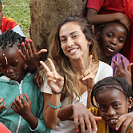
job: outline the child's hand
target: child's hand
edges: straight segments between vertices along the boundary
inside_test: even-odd
[[[86,85],[88,90],[91,90],[93,88],[94,84],[94,76],[91,70],[92,60],[92,54],[91,56],[90,54],[88,67],[85,71],[84,64],[82,58],[80,58],[80,66],[82,70],[82,78],[79,80],[85,85]]]
[[[116,76],[124,78],[128,83],[128,84],[132,86],[132,80],[131,71],[131,67],[133,64],[133,63],[130,63],[128,66],[128,68],[126,68],[125,63],[122,55],[121,58],[122,67],[120,67],[118,63],[114,60],[113,61],[114,65],[117,67]]]
[[[20,115],[25,119],[26,119],[26,118],[31,111],[31,103],[30,99],[27,95],[25,92],[24,96],[25,95],[27,101],[26,102],[22,94],[21,93],[19,97],[18,95],[11,105],[11,107],[14,111]]]
[[[40,61],[40,62],[44,68],[47,72],[47,82],[50,87],[52,90],[52,91],[57,93],[61,92],[61,91],[63,88],[64,82],[64,78],[58,74],[52,61],[49,57],[48,60],[50,64],[52,70],[50,70],[46,64],[42,61]]]
[[[2,100],[4,99],[2,98],[0,98],[0,111],[6,106],[6,102]]]
[[[35,74],[34,77],[34,82],[39,86],[37,87],[41,87],[43,83],[44,83],[43,78],[41,75],[37,74]]]
[[[129,17],[128,17],[122,13],[116,13],[117,15],[118,21],[119,21],[125,25],[127,28],[129,32],[130,28],[130,27],[132,23]]]
[[[25,39],[26,43],[26,47],[24,43],[22,43],[23,50],[23,54],[21,51],[19,51],[21,55],[25,62],[28,66],[29,71],[35,71],[36,70],[38,65],[39,65],[39,60],[41,56],[42,52],[43,53],[48,51],[46,49],[42,49],[38,52],[37,52],[33,42],[30,38],[29,42],[28,39]]]
[[[119,129],[122,125],[122,128],[121,133],[126,133],[127,128],[129,125],[129,133],[133,133],[133,112],[131,112],[126,114],[125,114],[120,117],[118,121],[116,126],[116,130],[120,130]]]
[[[88,133],[92,132],[93,129],[96,133],[97,130],[96,120],[97,122],[97,120],[101,120],[103,118],[99,117],[95,117],[82,103],[76,103],[72,105],[73,107],[73,112],[74,124],[76,132],[80,131],[79,130],[79,127],[78,126],[80,121],[80,125],[81,131],[82,133],[85,132],[85,127],[87,127],[87,129]]]

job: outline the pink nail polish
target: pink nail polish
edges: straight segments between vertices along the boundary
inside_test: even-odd
[[[19,53],[21,53],[21,50],[19,50]]]
[[[79,130],[76,130],[76,132],[79,132]]]
[[[116,130],[118,130],[117,126],[115,129]]]
[[[30,42],[32,42],[31,38],[29,41]]]
[[[97,131],[97,128],[93,129],[96,131]]]
[[[27,96],[27,93],[24,94]]]
[[[28,39],[26,37],[25,41],[28,42]]]
[[[25,45],[23,41],[21,44],[23,47]]]

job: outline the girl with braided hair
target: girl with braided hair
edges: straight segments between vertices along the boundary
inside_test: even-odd
[[[132,133],[133,131],[133,110],[132,106],[133,100],[133,93],[131,87],[123,78],[114,76],[115,77],[108,77],[101,80],[97,82],[94,86],[92,90],[91,96],[91,100],[92,104],[95,107],[91,107],[89,110],[84,106],[78,103],[72,106],[67,107],[67,111],[65,107],[61,108],[58,113],[58,117],[62,120],[68,119],[72,114],[74,117],[75,125],[75,129],[78,130],[78,120],[82,119],[84,119],[82,120],[88,119],[88,121],[86,120],[85,123],[82,121],[81,125],[82,124],[84,124],[88,125],[94,129],[93,126],[95,122],[95,121],[92,122],[93,117],[94,118],[99,121],[96,122],[97,124],[98,129],[97,133]],[[103,118],[101,119],[95,116],[99,116]],[[96,100],[97,104],[95,104],[94,99]],[[65,115],[69,112],[69,116]],[[82,132],[83,133],[83,129]]]
[[[51,130],[46,127],[43,117],[43,103],[44,105],[43,95],[40,91],[36,84],[33,81],[34,74],[32,74],[25,68],[28,64],[28,67],[34,68],[33,64],[34,65],[36,65],[35,61],[37,61],[37,66],[40,52],[37,53],[33,44],[32,40],[28,40],[22,37],[17,33],[12,30],[8,30],[1,35],[0,36],[0,69],[4,75],[0,77],[0,97],[1,95],[0,102],[0,122],[4,124],[12,133],[29,133],[33,132],[40,133],[49,133],[50,131]],[[34,58],[30,61],[30,56]]]

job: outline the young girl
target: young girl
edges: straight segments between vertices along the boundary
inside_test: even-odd
[[[132,111],[133,95],[133,93],[131,87],[123,78],[114,76],[116,77],[108,77],[96,83],[93,88],[91,96],[91,101],[93,106],[96,106],[91,108],[87,111],[87,109],[83,106],[79,105],[71,106],[67,107],[67,111],[65,107],[61,108],[58,113],[58,117],[62,120],[68,119],[71,116],[67,116],[66,118],[65,114],[70,113],[71,115],[73,111],[74,120],[75,119],[79,119],[75,121],[75,128],[78,132],[78,120],[82,119],[85,120],[86,125],[88,125],[89,123],[88,129],[90,129],[92,124],[92,129],[95,122],[96,121],[91,121],[95,118],[94,117],[93,115],[97,116],[101,116],[102,118],[101,120],[97,121],[97,126],[98,130],[97,133],[126,133],[130,132],[131,133],[133,130],[132,125],[133,127],[133,112],[129,112]],[[98,106],[97,107],[94,103],[94,97],[96,101]],[[81,110],[78,109],[82,106]],[[83,129],[82,127],[82,131],[84,131]],[[91,110],[92,114],[90,112]]]
[[[127,28],[121,23],[117,21],[113,21],[101,25],[97,30],[98,34],[98,38],[99,46],[101,50],[100,49],[101,60],[105,62],[110,65],[113,69],[113,75],[116,76],[121,76],[120,74],[123,72],[119,71],[118,70],[118,65],[122,68],[128,73],[127,69],[128,67],[128,70],[132,68],[131,67],[132,64],[129,65],[129,60],[118,52],[123,48],[123,47],[127,39],[129,34]],[[131,86],[132,83],[130,83],[131,81],[131,77],[129,76],[128,80],[125,78]],[[116,64],[117,61],[117,66]]]
[[[28,57],[27,61],[29,61],[30,57],[30,56],[37,55],[37,53],[32,46],[33,45],[31,39],[30,41],[26,43],[28,49],[24,50],[25,54],[25,55],[18,53],[23,50],[22,45],[25,49],[24,42],[21,46],[21,42],[25,40],[18,34],[16,32],[8,30],[1,35],[0,36],[0,69],[4,75],[4,76],[0,77],[0,93],[1,99],[0,103],[2,103],[0,106],[0,122],[4,124],[12,133],[28,133],[33,132],[42,133],[49,133],[50,131],[51,130],[46,127],[43,117],[43,106],[44,104],[43,95],[33,81],[33,79],[34,75],[30,73],[27,72],[26,65],[24,61],[25,57]],[[32,65],[34,63],[30,62],[28,63]]]
[[[73,17],[68,17],[63,19],[58,26],[55,35],[53,42],[50,47],[49,54],[49,60],[45,63],[41,62],[41,63],[45,69],[44,72],[46,73],[42,73],[45,80],[43,87],[42,85],[42,90],[44,93],[44,97],[45,103],[43,112],[46,123],[49,128],[54,129],[50,132],[58,133],[69,132],[75,132],[73,122],[71,121],[61,121],[57,118],[57,114],[60,107],[65,105],[72,104],[79,102],[83,103],[86,106],[90,107],[90,96],[94,83],[108,76],[113,75],[111,67],[105,63],[98,61],[96,49],[96,40],[92,32],[91,26],[86,19],[76,16]]]

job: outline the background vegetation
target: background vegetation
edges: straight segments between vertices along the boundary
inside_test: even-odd
[[[29,4],[30,0],[1,0],[2,2],[3,16],[6,17],[10,17],[14,19],[19,25],[27,38],[30,38],[29,30],[30,28],[30,9]]]

